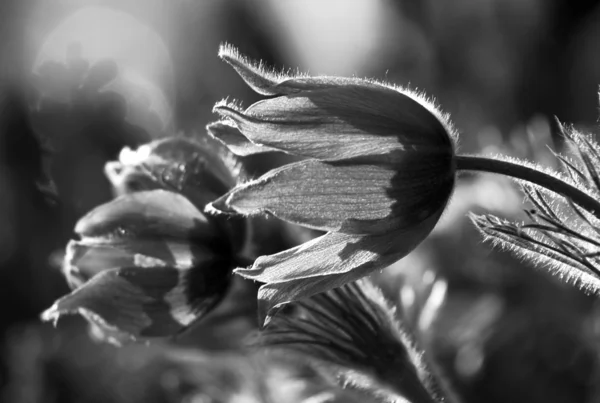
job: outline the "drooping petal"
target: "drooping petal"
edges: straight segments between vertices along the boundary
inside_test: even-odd
[[[358,84],[343,84],[320,90],[304,91],[297,94],[269,99],[255,103],[244,112],[237,110],[229,105],[217,104],[214,111],[235,122],[241,132],[252,142],[296,155],[324,160],[340,160],[360,157],[364,159],[373,158],[380,162],[400,160],[406,151],[430,152],[452,154],[453,146],[450,127],[411,94],[369,82]]]
[[[209,311],[223,296],[227,282],[200,285],[197,280],[193,279],[194,271],[181,271],[167,267],[142,268],[132,267],[104,271],[68,295],[60,299],[50,308],[41,315],[44,321],[57,321],[61,316],[69,314],[81,314],[100,329],[106,337],[117,343],[144,338],[169,336],[178,332]]]
[[[250,87],[257,92],[263,95],[276,95],[273,89],[282,78],[281,76],[269,71],[261,64],[252,62],[238,52],[236,48],[228,44],[222,44],[219,49],[218,56],[231,65]]]
[[[216,122],[208,125],[207,130],[210,135],[227,146],[230,151],[235,154],[243,157],[267,152],[280,151],[275,149],[253,143],[247,138],[235,127],[224,122]]]
[[[301,75],[292,75],[285,73],[278,73],[264,66],[262,62],[255,62],[242,55],[235,47],[228,44],[224,44],[220,46],[218,55],[223,60],[232,66],[244,81],[255,91],[260,94],[269,96],[278,95],[288,95],[304,91],[308,91],[328,88],[340,85],[357,84],[365,83],[365,79],[329,76],[318,76],[314,77]]]
[[[67,246],[63,267],[63,271],[71,287],[76,289],[96,275],[104,271],[121,267],[173,267],[179,270],[191,269],[192,267],[204,264],[215,259],[216,253],[207,246],[201,243],[181,240],[153,238],[133,238],[113,236],[109,239],[96,238],[90,239],[85,238],[81,241],[71,241]]]
[[[208,212],[213,210],[248,215],[267,212],[289,222],[324,231],[336,231],[352,234],[376,234],[410,227],[433,215],[438,216],[445,206],[453,186],[453,173],[446,170],[447,160],[439,158],[428,161],[421,154],[407,153],[402,164],[376,165],[308,160],[288,165],[270,172],[257,179],[234,189],[208,206]]]
[[[187,198],[172,192],[161,190],[154,190],[134,193],[122,196],[98,207],[90,212],[77,223],[74,231],[82,236],[91,238],[98,237],[110,238],[116,235],[123,237],[154,237],[187,239],[191,237],[207,238],[213,234],[213,227],[207,219]]]
[[[273,310],[287,303],[311,296],[359,279],[378,270],[382,269],[399,260],[415,248],[429,233],[437,221],[438,216],[426,219],[417,227],[408,232],[394,232],[376,236],[358,236],[331,232],[297,247],[272,255],[258,258],[250,269],[237,269],[236,273],[248,279],[266,283],[259,289],[259,315],[268,322]]]

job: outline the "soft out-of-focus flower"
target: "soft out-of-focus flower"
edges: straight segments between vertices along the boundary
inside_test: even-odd
[[[394,395],[400,395],[412,402],[435,402],[441,391],[432,375],[422,352],[416,346],[414,337],[399,325],[394,311],[378,289],[364,279],[291,304],[287,312],[283,310],[277,313],[266,328],[261,333],[257,343],[265,348],[297,353],[301,357],[311,359],[320,364],[325,364],[325,369],[341,382],[372,391],[376,395],[388,390]]]
[[[120,195],[142,190],[163,189],[175,191],[184,195],[200,209],[236,185],[237,181],[238,169],[236,162],[227,155],[224,155],[222,149],[207,141],[193,140],[183,137],[174,137],[156,141],[143,145],[136,150],[125,148],[120,152],[119,161],[108,162],[105,167],[105,172],[112,184],[116,194]]]
[[[220,144],[208,138],[192,139],[180,136],[150,142],[141,146],[136,150],[125,147],[121,152],[118,161],[107,162],[104,170],[113,187],[116,196],[144,190],[161,189],[169,190],[183,195],[201,211],[211,201],[219,197],[235,186],[242,174],[237,160]],[[245,219],[228,219],[224,229],[229,233],[230,241],[238,250],[247,242],[249,227]]]
[[[91,211],[77,223],[75,230],[81,239],[69,243],[63,267],[64,273],[74,291],[59,300],[41,316],[46,320],[56,320],[63,314],[79,313],[89,320],[102,337],[116,343],[132,340],[173,335],[210,311],[223,297],[229,284],[232,269],[236,266],[246,238],[245,223],[241,220],[224,220],[204,215],[201,210],[206,202],[198,192],[205,188],[207,195],[219,196],[235,183],[234,173],[225,171],[226,165],[199,143],[188,140],[175,138],[147,144],[136,152],[129,150],[124,153],[132,158],[122,162],[122,171],[117,173],[115,163],[111,163],[113,184],[120,179],[141,184],[136,190],[124,186],[122,196]],[[193,182],[195,191],[187,191]]]
[[[455,177],[455,154],[452,128],[446,118],[421,96],[405,90],[366,80],[334,77],[287,77],[266,72],[260,65],[250,63],[229,46],[223,46],[219,55],[233,67],[255,91],[272,97],[256,103],[244,110],[223,102],[214,108],[224,119],[208,126],[208,132],[228,146],[232,152],[243,156],[270,151],[281,151],[308,159],[282,167],[235,188],[208,206],[207,211],[247,215],[268,213],[292,223],[328,232],[321,237],[292,249],[258,259],[252,268],[237,270],[241,276],[266,283],[261,289],[262,314],[281,304],[318,293],[357,279],[401,259],[422,241],[435,226],[452,193]]]

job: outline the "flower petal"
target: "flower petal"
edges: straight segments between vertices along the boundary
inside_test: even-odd
[[[289,95],[303,91],[321,90],[338,86],[359,85],[365,85],[366,83],[376,85],[365,80],[356,78],[329,76],[317,76],[313,77],[309,76],[298,76],[286,79],[277,84],[277,85],[274,89],[278,95]]]
[[[161,190],[154,190],[127,194],[100,206],[91,211],[78,222],[74,231],[85,237],[103,237],[110,238],[116,236],[123,237],[127,236],[148,237],[157,236],[163,238],[170,237],[184,239],[195,237],[205,238],[211,236],[212,226],[207,219],[187,198],[172,192]]]
[[[235,122],[241,132],[252,142],[296,155],[325,160],[340,160],[358,157],[365,158],[372,157],[379,161],[397,161],[407,151],[453,153],[450,127],[429,109],[429,105],[411,94],[369,82],[358,84],[344,84],[322,90],[305,91],[292,95],[263,100],[252,105],[244,113],[228,105],[216,104],[215,111]]]
[[[219,49],[218,56],[232,66],[236,71],[253,90],[262,95],[276,95],[273,89],[280,80],[281,82],[281,76],[271,72],[267,71],[265,67],[259,63],[254,63],[250,61],[245,57],[234,47],[228,44],[222,44]]]
[[[220,196],[235,185],[239,167],[230,152],[218,142],[206,137],[200,138],[196,141],[182,137],[176,137],[155,141],[141,146],[136,150],[125,148],[120,152],[119,161],[108,162],[105,167],[105,172],[112,184],[116,194],[121,195],[144,190],[163,189],[183,194],[201,209],[210,201]]]
[[[279,151],[275,149],[253,143],[249,140],[235,127],[224,122],[216,122],[208,125],[207,130],[210,135],[225,145],[233,153],[239,156],[248,156],[261,153]]]
[[[71,289],[79,288],[90,279],[101,272],[110,269],[134,265],[134,255],[129,251],[103,245],[91,247],[80,242],[74,241],[70,241],[67,246],[63,264],[63,271]]]
[[[259,316],[267,322],[275,309],[287,303],[314,295],[355,280],[382,269],[402,258],[415,248],[430,231],[438,218],[423,221],[419,228],[409,232],[399,232],[376,236],[358,236],[331,232],[304,244],[277,254],[258,258],[250,269],[236,269],[236,273],[248,279],[266,283],[259,289]]]
[[[453,186],[453,176],[445,168],[446,162],[441,158],[421,167],[422,155],[406,154],[403,164],[387,165],[367,165],[338,162],[331,163],[308,160],[288,165],[270,172],[255,180],[239,186],[207,206],[208,212],[213,210],[249,215],[267,212],[289,222],[324,231],[336,231],[353,234],[363,234],[382,233],[415,225],[430,216],[438,214],[445,206]]]
[[[105,270],[123,267],[173,267],[179,270],[189,269],[215,259],[215,252],[206,245],[195,242],[185,242],[174,240],[154,238],[137,238],[133,239],[113,237],[109,240],[99,239],[85,239],[81,241],[70,241],[67,246],[63,269],[71,288],[77,288],[96,275]]]
[[[231,65],[242,78],[253,90],[260,94],[269,96],[278,95],[288,95],[303,91],[322,89],[340,85],[364,83],[366,81],[357,78],[353,78],[329,76],[319,76],[315,77],[305,76],[291,76],[288,74],[274,72],[263,65],[262,62],[255,62],[242,55],[235,47],[228,44],[222,44],[219,50],[219,57],[226,62]]]
[[[106,336],[119,343],[140,338],[170,336],[183,329],[196,319],[208,312],[222,298],[223,292],[215,287],[206,289],[213,292],[206,293],[202,299],[192,299],[189,294],[188,284],[191,271],[179,271],[168,267],[145,268],[130,267],[104,271],[70,294],[60,299],[50,308],[41,315],[44,321],[56,321],[62,316],[68,314],[81,314],[102,330]]]

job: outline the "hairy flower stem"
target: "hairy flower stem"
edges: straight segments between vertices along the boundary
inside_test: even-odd
[[[600,202],[593,197],[568,183],[556,177],[539,170],[513,162],[483,157],[462,155],[456,157],[457,170],[470,171],[476,171],[500,174],[529,182],[545,188],[565,197],[569,199],[595,216],[600,220]]]

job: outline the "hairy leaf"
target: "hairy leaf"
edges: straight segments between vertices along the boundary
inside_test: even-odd
[[[264,347],[294,352],[317,361],[331,365],[329,369],[338,377],[352,370],[368,374],[372,379],[371,388],[386,387],[414,402],[427,402],[434,401],[440,391],[431,375],[422,352],[417,349],[413,338],[397,321],[394,311],[378,289],[376,289],[366,278],[295,303],[287,309],[278,313],[260,335],[258,343]]]

